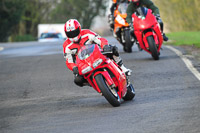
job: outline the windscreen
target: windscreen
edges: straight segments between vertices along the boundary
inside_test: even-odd
[[[125,1],[124,3],[120,3],[118,7],[118,11],[122,14],[125,14],[127,9],[128,5]]]
[[[95,46],[94,44],[89,44],[91,45],[87,45],[83,47],[79,50],[78,55],[79,59],[82,60],[86,59],[93,53]]]
[[[140,7],[136,9],[136,14],[137,16],[146,17],[148,10],[148,9],[144,7]]]

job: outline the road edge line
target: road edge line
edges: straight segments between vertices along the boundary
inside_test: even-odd
[[[175,48],[171,46],[164,46],[176,53],[183,61],[186,65],[186,66],[195,76],[199,81],[200,79],[200,74],[197,69],[193,66],[192,62],[184,55],[181,53],[183,52],[181,52]]]

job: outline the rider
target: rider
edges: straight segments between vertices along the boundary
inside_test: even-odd
[[[123,63],[120,57],[119,56],[118,48],[115,46],[109,45],[107,40],[106,39],[101,37],[95,33],[88,29],[81,29],[81,26],[79,22],[75,19],[71,19],[67,21],[64,26],[64,30],[66,34],[67,38],[63,45],[64,58],[66,59],[66,64],[69,69],[73,71],[73,73],[75,76],[74,82],[79,86],[83,86],[86,81],[83,77],[79,75],[78,70],[75,59],[76,59],[77,53],[80,49],[82,46],[93,43],[98,44],[103,50],[105,52],[111,53],[113,59],[121,68],[123,72],[127,75],[131,75],[131,70],[126,68],[123,64]]]
[[[129,3],[130,0],[112,0],[112,5],[110,9],[111,14],[108,15],[108,21],[110,25],[110,28],[113,32],[114,26],[114,12],[117,8],[120,3],[124,3],[125,2]]]
[[[155,15],[158,22],[160,24],[161,30],[163,37],[164,41],[168,41],[168,36],[167,38],[164,32],[163,34],[163,21],[161,20],[159,11],[158,6],[157,8],[151,0],[132,0],[132,3],[131,1],[127,9],[127,17],[126,19],[130,26],[131,32],[132,33],[134,33],[134,28],[132,22],[132,15],[138,7],[143,6],[144,6],[152,10],[153,14]]]

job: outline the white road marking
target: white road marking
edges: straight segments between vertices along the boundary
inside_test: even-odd
[[[0,51],[4,50],[4,47],[0,47]]]
[[[189,70],[193,73],[198,80],[200,80],[200,74],[197,69],[193,66],[191,61],[184,55],[178,50],[170,46],[165,46],[176,53],[183,61],[186,65]]]

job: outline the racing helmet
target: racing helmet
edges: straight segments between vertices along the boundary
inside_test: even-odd
[[[80,35],[81,31],[81,26],[79,22],[75,19],[71,19],[67,21],[64,26],[64,30],[66,34],[66,35],[69,39],[71,42],[75,43],[79,41],[81,37],[81,33]]]
[[[131,1],[135,4],[137,4],[141,1],[139,0],[133,0]]]

